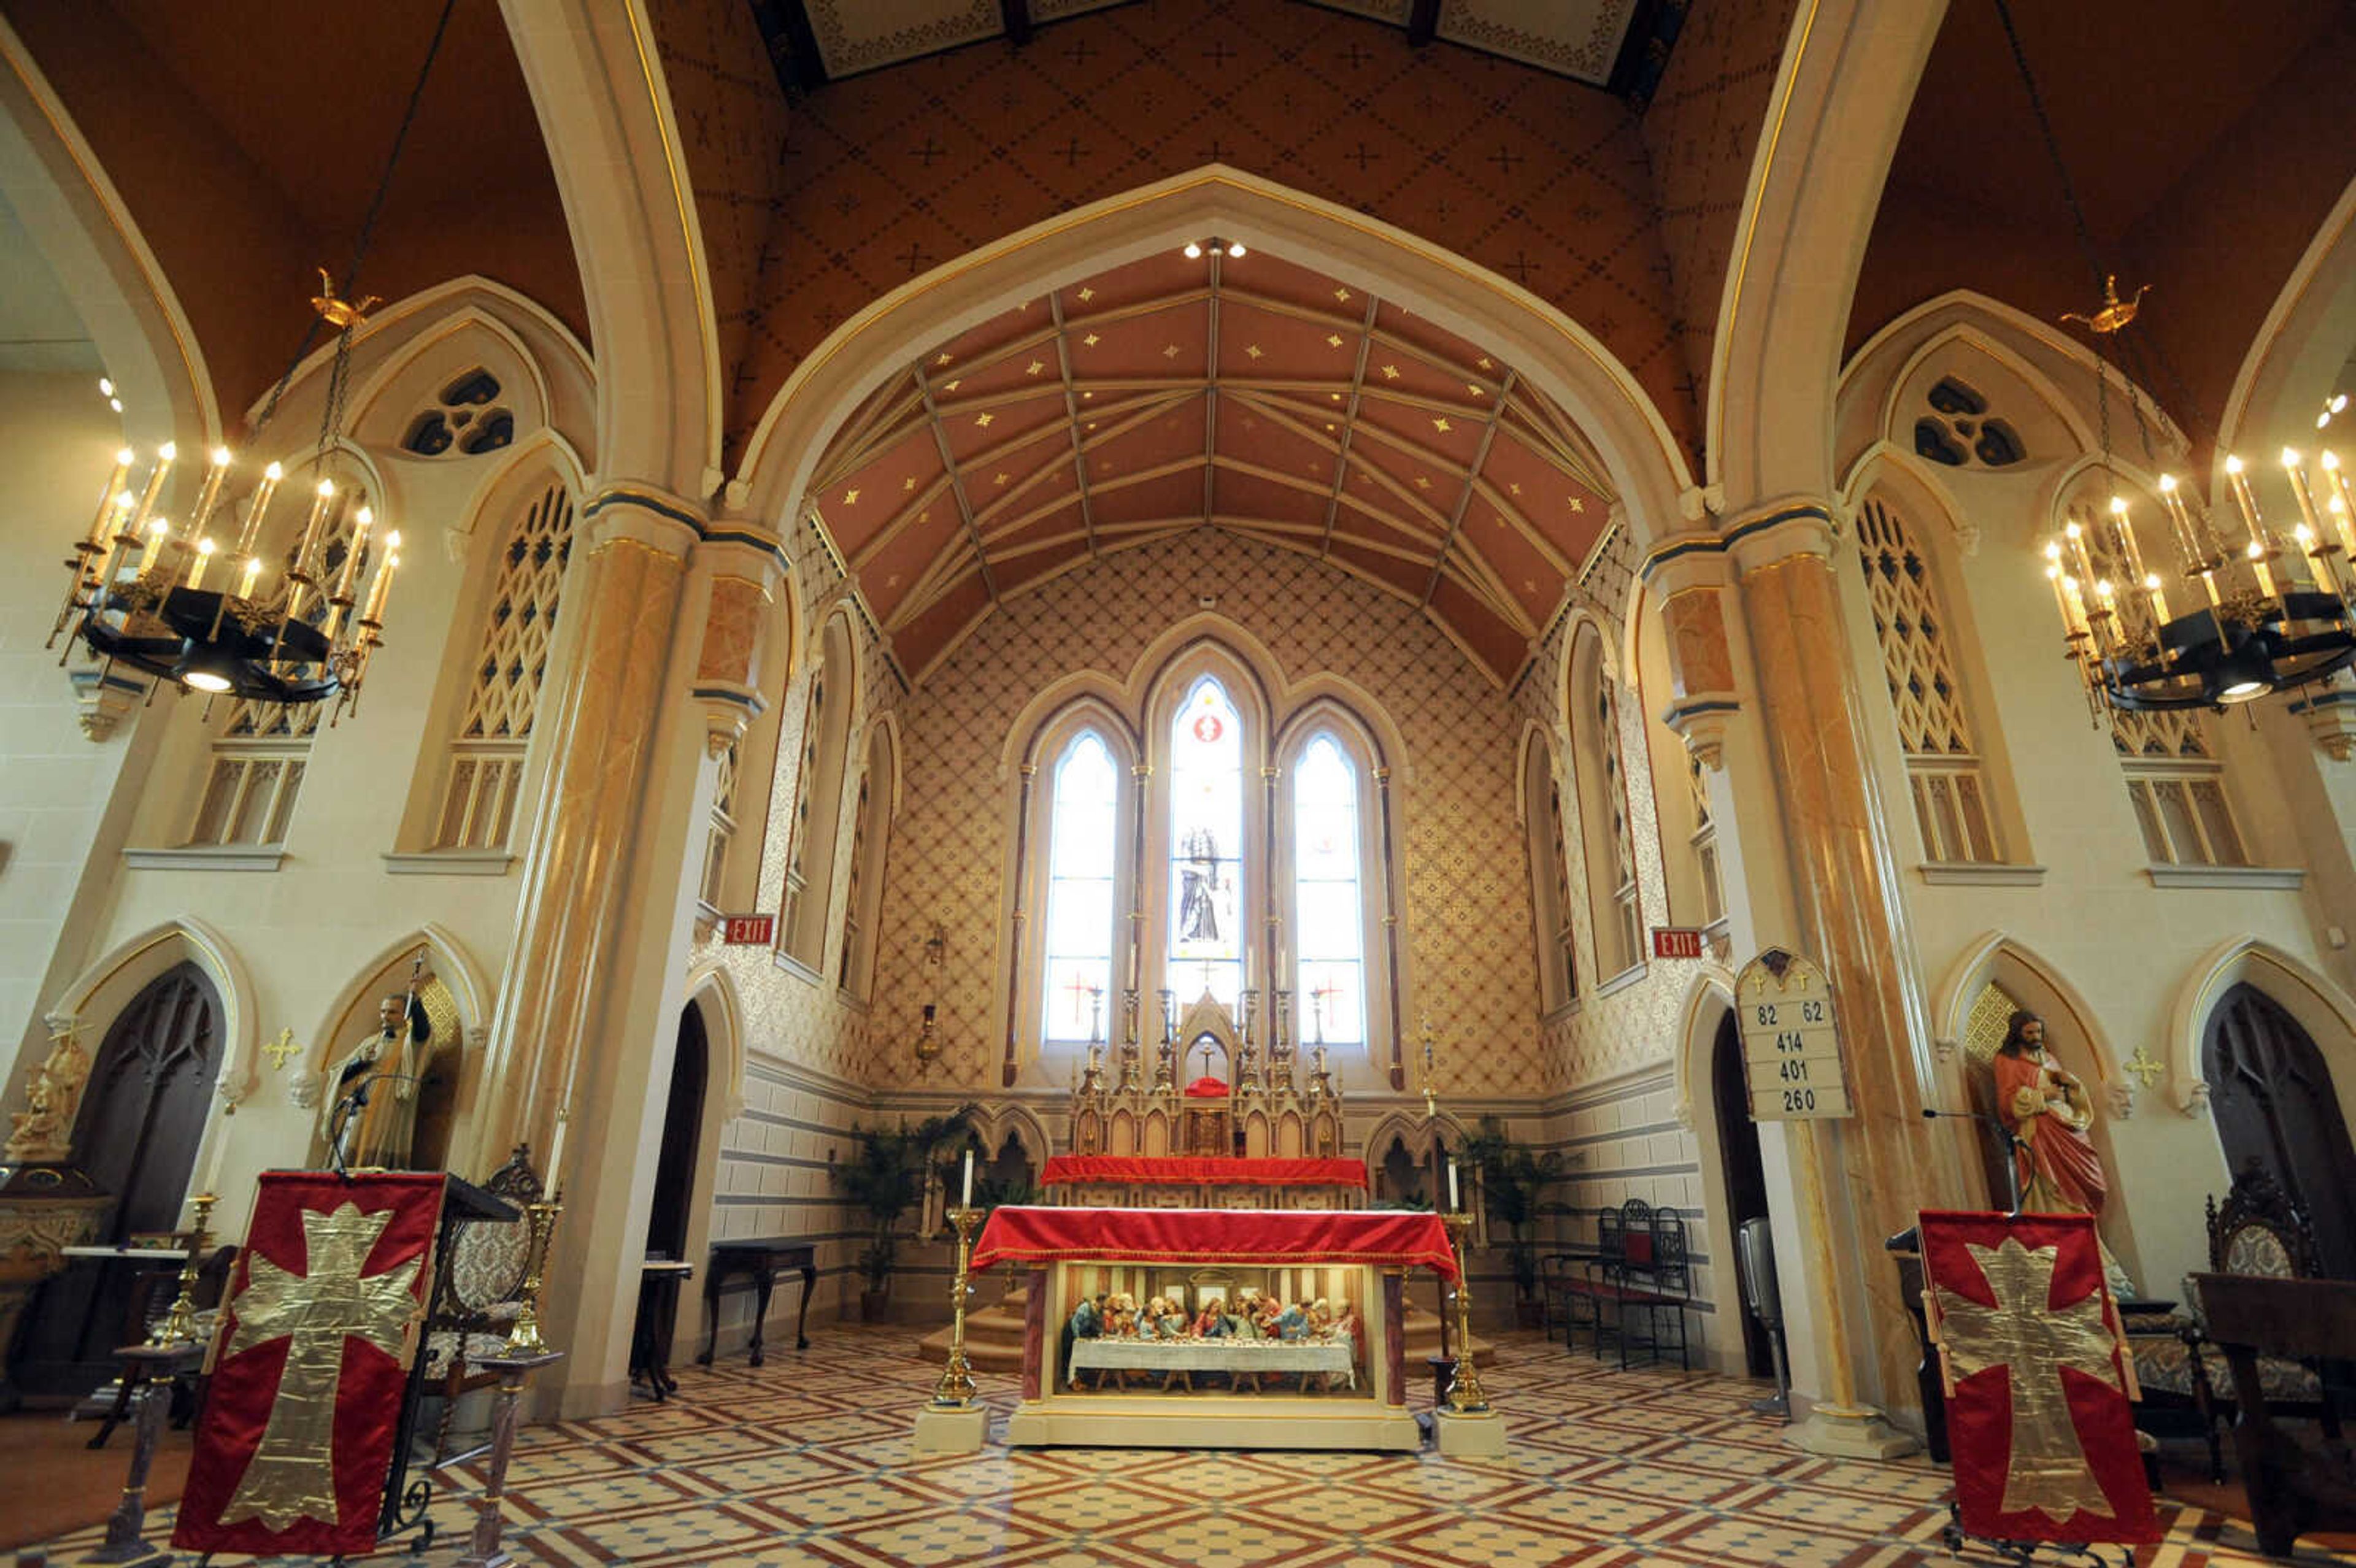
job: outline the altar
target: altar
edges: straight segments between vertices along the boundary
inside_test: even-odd
[[[1409,1273],[1425,1268],[1453,1280],[1458,1267],[1443,1222],[1434,1214],[1358,1211],[1262,1211],[1003,1206],[992,1211],[972,1253],[976,1271],[1009,1261],[1028,1271],[1020,1404],[1007,1424],[1012,1445],[1416,1450],[1422,1435],[1406,1406],[1405,1286]]]

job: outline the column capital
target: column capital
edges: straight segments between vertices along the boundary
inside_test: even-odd
[[[633,483],[605,485],[580,508],[592,553],[624,538],[682,562],[708,531],[708,517],[700,504],[649,485]]]
[[[1837,511],[1831,500],[1794,496],[1761,505],[1728,517],[1720,532],[1739,578],[1796,557],[1810,556],[1829,560],[1834,550]]]

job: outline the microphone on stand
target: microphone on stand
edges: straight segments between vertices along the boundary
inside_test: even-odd
[[[1987,1113],[1973,1111],[1951,1111],[1927,1107],[1921,1112],[1925,1119],[1959,1119],[1974,1121],[1994,1129],[2005,1142],[2003,1164],[2007,1179],[2009,1217],[2017,1218],[2021,1212],[2022,1196],[2019,1190],[2019,1173],[2013,1153],[2017,1149],[2028,1149],[2030,1146],[1997,1116]]]

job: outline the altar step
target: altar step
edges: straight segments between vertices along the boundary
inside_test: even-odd
[[[1021,1371],[1027,1289],[1019,1286],[1008,1292],[997,1304],[969,1312],[966,1320],[966,1347],[969,1362],[978,1371],[1013,1372]],[[1440,1353],[1441,1323],[1437,1314],[1412,1302],[1407,1308],[1405,1361],[1411,1378],[1419,1374],[1428,1359]],[[920,1339],[918,1351],[922,1359],[936,1362],[947,1361],[951,1328],[946,1325]],[[1476,1333],[1472,1340],[1476,1364],[1486,1368],[1495,1361],[1494,1347]]]

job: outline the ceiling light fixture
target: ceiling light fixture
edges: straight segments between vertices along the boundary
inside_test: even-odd
[[[1222,251],[1230,259],[1243,259],[1247,254],[1247,248],[1241,241],[1226,240],[1215,236],[1200,240],[1190,240],[1183,248],[1183,255],[1190,261],[1202,259],[1206,251],[1215,253]]]
[[[2147,562],[2109,445],[2110,355],[2121,360],[2121,386],[2148,465],[2158,465],[2137,387],[2153,383],[2143,339],[2128,336],[2148,285],[2123,300],[2098,256],[2007,0],[1992,1],[2102,300],[2092,315],[2065,314],[2094,336],[2103,465],[2112,487],[2105,517],[2076,507],[2059,538],[2045,546],[2046,571],[2064,628],[2066,652],[2078,670],[2093,712],[2161,710],[2232,705],[2326,679],[2356,660],[2356,514],[2336,453],[2320,454],[2331,525],[2327,528],[2301,453],[2286,449],[2280,459],[2301,519],[2286,539],[2265,522],[2240,457],[2228,454],[2223,466],[2247,539],[2239,548],[2228,546],[2173,474],[2157,479],[2164,526],[2175,553],[2179,598],[2173,605],[2156,555]],[[2152,344],[2151,357],[2179,389],[2182,383]]]
[[[161,444],[136,493],[129,485],[138,456],[128,445],[116,453],[91,523],[70,548],[71,581],[48,639],[51,646],[70,630],[106,667],[118,662],[197,692],[294,705],[335,699],[337,715],[354,704],[381,632],[401,535],[389,531],[377,547],[378,567],[364,590],[359,579],[377,519],[357,493],[342,496],[327,469],[340,435],[354,336],[377,300],[355,296],[354,285],[455,4],[445,0],[341,285],[322,267],[315,318],[252,426],[251,443],[258,443],[323,324],[335,331],[309,512],[293,549],[278,560],[280,581],[265,584],[262,527],[284,470],[274,461],[260,470],[240,520],[233,502],[226,509],[237,528],[220,585],[207,583],[222,547],[208,533],[236,459],[228,447],[212,448],[184,527],[177,529],[160,510],[178,455],[174,443]],[[116,386],[102,377],[100,390],[120,412]]]

